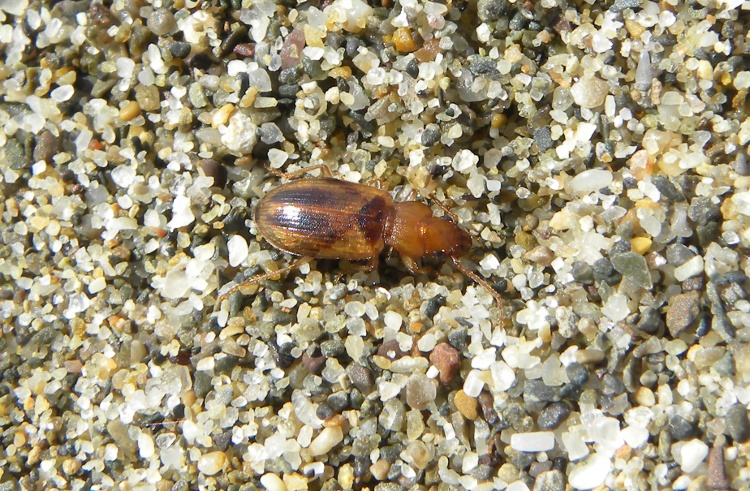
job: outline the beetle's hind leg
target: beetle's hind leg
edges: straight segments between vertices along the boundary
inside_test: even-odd
[[[333,178],[333,174],[330,169],[326,164],[313,165],[315,166],[306,167],[290,173],[285,173],[276,169],[271,168],[269,165],[266,165],[267,170],[271,173],[279,177],[285,178],[289,180],[293,179],[307,173],[313,172],[316,170],[320,170],[321,177],[328,178]]]
[[[222,303],[221,302],[235,292],[273,277],[291,271],[300,267],[311,260],[307,257],[303,257],[297,259],[290,264],[278,270],[256,275],[246,280],[239,284],[232,287],[227,291],[220,294],[217,300],[217,305]]]

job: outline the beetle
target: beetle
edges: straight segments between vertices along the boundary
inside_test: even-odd
[[[492,294],[502,309],[502,297],[486,281],[460,264],[459,258],[468,252],[472,244],[471,236],[454,222],[435,216],[430,207],[421,202],[411,201],[395,202],[388,192],[378,187],[335,179],[326,165],[307,167],[295,173],[280,175],[291,178],[320,168],[321,177],[292,180],[275,188],[263,196],[256,206],[254,216],[260,235],[275,248],[303,258],[368,260],[370,269],[374,268],[383,249],[389,247],[397,251],[407,269],[413,274],[419,271],[418,260],[424,257],[443,253],[457,268]],[[224,297],[242,286],[260,281],[268,277],[299,266],[297,261],[286,268],[253,278],[225,293]]]

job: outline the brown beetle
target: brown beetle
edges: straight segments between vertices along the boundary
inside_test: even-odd
[[[387,192],[376,187],[334,179],[327,166],[314,166],[286,176],[293,177],[319,168],[323,177],[300,179],[279,186],[262,197],[255,209],[255,219],[260,235],[276,248],[298,256],[328,259],[369,260],[369,267],[374,268],[384,247],[391,247],[397,251],[410,272],[415,273],[419,270],[417,260],[441,252],[451,259],[458,269],[489,291],[502,307],[502,298],[487,282],[460,264],[458,258],[469,250],[472,243],[470,235],[453,222],[435,216],[427,205],[415,201],[395,202]],[[287,268],[251,279],[226,293],[222,297],[249,283],[255,283],[267,277],[297,267],[296,263]]]

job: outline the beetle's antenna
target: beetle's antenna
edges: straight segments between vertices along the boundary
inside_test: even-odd
[[[226,292],[220,295],[217,300],[217,305],[221,303],[222,301],[233,293],[248,286],[258,283],[274,276],[288,272],[300,267],[311,259],[307,257],[303,257],[297,259],[287,266],[278,270],[256,275],[231,288]]]
[[[459,223],[457,215],[450,210],[442,201],[438,199],[435,193],[431,193],[428,197],[438,205],[443,211],[446,215],[450,217],[453,222],[457,224]]]
[[[455,266],[464,274],[470,278],[476,283],[482,287],[495,298],[499,309],[499,317],[500,325],[502,325],[504,319],[503,314],[503,296],[491,286],[488,281],[482,278],[472,271],[462,265],[456,257],[450,256]]]

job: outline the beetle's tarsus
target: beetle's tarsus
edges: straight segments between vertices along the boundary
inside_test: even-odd
[[[494,297],[498,305],[499,313],[499,325],[502,326],[504,318],[503,313],[503,296],[491,286],[488,281],[480,277],[474,272],[460,264],[458,258],[451,256],[451,259],[455,266],[463,273],[483,288]]]
[[[285,178],[289,180],[293,179],[302,175],[308,173],[314,172],[316,170],[320,170],[321,177],[328,178],[333,178],[333,175],[329,167],[325,164],[313,165],[315,166],[306,167],[290,173],[285,173],[279,170],[271,168],[269,165],[266,165],[267,170],[271,173],[279,177]]]

